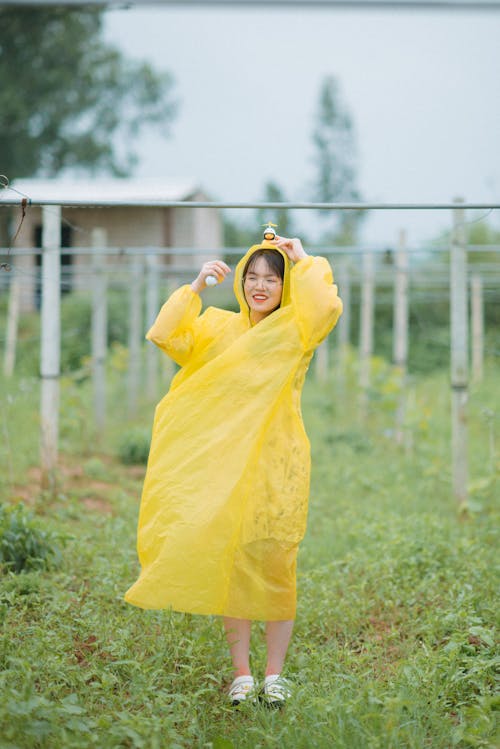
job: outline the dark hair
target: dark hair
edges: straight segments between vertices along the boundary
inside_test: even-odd
[[[244,281],[247,274],[258,258],[263,257],[266,261],[268,265],[280,278],[282,281],[284,277],[285,264],[283,255],[278,250],[263,248],[254,252],[247,261],[243,271],[242,277]]]

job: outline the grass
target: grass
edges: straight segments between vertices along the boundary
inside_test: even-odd
[[[125,428],[149,428],[154,406],[141,403],[142,418],[131,424],[123,415],[120,377],[114,372],[108,431],[96,442],[89,420],[89,383],[62,382],[61,457],[59,491],[52,497],[39,492],[37,384],[33,379],[3,384],[1,489],[3,502],[28,504],[40,524],[61,539],[63,562],[57,567],[14,575],[6,571],[0,579],[0,748],[13,749],[144,747],[148,749],[254,749],[258,747],[376,749],[474,747],[497,747],[497,699],[494,678],[500,661],[495,646],[498,576],[498,517],[494,499],[499,497],[500,473],[494,433],[498,430],[497,373],[491,368],[484,382],[472,390],[470,408],[471,501],[459,509],[450,495],[448,389],[445,375],[410,382],[405,448],[396,445],[393,436],[394,407],[399,390],[386,364],[374,362],[375,380],[367,416],[360,418],[353,389],[340,393],[334,381],[321,386],[311,381],[305,388],[303,410],[313,449],[313,472],[308,530],[299,555],[297,622],[285,670],[295,687],[294,697],[281,713],[249,706],[235,711],[226,705],[224,694],[232,674],[220,620],[162,611],[141,611],[122,602],[123,593],[138,574],[134,537],[144,468],[121,464],[116,457]],[[255,673],[261,676],[266,658],[262,623],[254,627],[252,648]]]

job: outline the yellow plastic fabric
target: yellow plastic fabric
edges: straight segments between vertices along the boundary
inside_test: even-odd
[[[306,526],[310,469],[310,450],[300,411],[300,393],[313,351],[334,326],[343,308],[326,258],[308,256],[292,266],[285,254],[285,274],[281,307],[252,327],[242,289],[242,271],[249,256],[260,247],[272,245],[254,245],[240,261],[235,271],[234,290],[240,305],[239,313],[208,307],[201,316],[201,298],[187,285],[177,289],[164,305],[146,337],[181,365],[167,394],[156,407],[152,439],[139,516],[137,549],[142,572],[124,596],[127,602],[146,609],[170,608],[177,611],[260,620],[294,619],[296,606],[296,554]]]

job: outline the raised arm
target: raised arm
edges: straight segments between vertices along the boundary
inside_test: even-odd
[[[151,341],[181,366],[187,363],[194,344],[194,326],[201,310],[202,304],[200,296],[194,292],[190,285],[183,285],[172,294],[162,307],[155,321],[147,333],[146,338]]]
[[[337,286],[334,282],[331,266],[324,257],[307,256],[299,261],[292,269],[290,275],[290,286],[291,300],[298,323],[302,342],[305,350],[317,347],[335,326],[342,312],[342,302],[338,294]]]
[[[299,326],[302,342],[305,349],[315,348],[325,338],[335,325],[342,312],[342,303],[338,295],[337,287],[333,282],[333,274],[330,266],[326,258],[310,256],[306,253],[299,238],[287,238],[277,236],[274,242],[276,246],[283,250],[294,264],[290,274],[290,287],[291,300]]]
[[[202,302],[199,294],[206,286],[206,276],[213,275],[221,282],[231,269],[222,261],[215,260],[205,263],[196,279],[189,285],[182,286],[174,292],[162,307],[154,323],[145,336],[181,366],[185,365],[188,361],[193,349],[199,324]]]

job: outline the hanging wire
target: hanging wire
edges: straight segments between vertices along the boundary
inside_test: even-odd
[[[21,217],[14,235],[8,240],[7,261],[0,263],[0,270],[11,271],[10,256],[12,246],[19,234],[25,218],[29,201],[29,197],[24,195],[14,188],[11,187],[8,177],[6,175],[0,174],[0,189],[9,189],[17,193],[22,196],[21,205]]]
[[[21,217],[16,230],[13,236],[9,238],[7,250],[7,261],[0,262],[0,269],[9,272],[12,270],[10,259],[13,254],[13,246],[21,230],[25,218],[27,214],[27,209],[33,205],[32,198],[25,193],[12,186],[8,177],[4,174],[0,174],[0,190],[7,190],[18,194],[21,198]],[[65,217],[61,215],[61,222],[77,233],[87,235],[91,233],[82,227],[75,224]],[[55,214],[55,209],[49,206],[45,206],[45,210]]]

